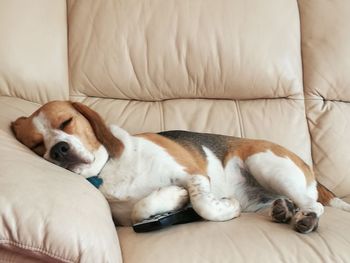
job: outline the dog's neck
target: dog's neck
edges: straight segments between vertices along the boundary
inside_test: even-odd
[[[86,177],[87,180],[97,188],[99,188],[103,183],[103,179],[99,177],[100,174],[103,169],[107,163],[109,159],[109,157],[107,151],[104,146],[101,145],[100,149],[98,151],[95,155],[96,159],[95,160],[96,164],[95,166],[96,168],[91,170],[90,173],[92,173],[93,175]],[[93,173],[94,171],[97,172],[94,174]]]

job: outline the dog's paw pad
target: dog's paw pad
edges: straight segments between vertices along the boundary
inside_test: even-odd
[[[303,212],[301,211],[297,213],[295,217],[295,224],[294,226],[296,231],[300,233],[305,233],[303,234],[309,233],[316,230],[318,227],[318,223],[319,219],[316,214],[317,213],[311,212]]]
[[[272,217],[274,221],[281,223],[286,223],[290,221],[294,215],[296,211],[296,208],[294,204],[291,200],[287,199],[279,199],[275,200],[272,206],[271,213],[271,217]]]

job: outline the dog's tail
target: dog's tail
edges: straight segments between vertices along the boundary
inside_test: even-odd
[[[348,203],[347,203],[339,198],[332,192],[323,185],[322,184],[318,182],[317,186],[318,194],[318,201],[324,205],[340,209],[345,211],[350,212],[350,204]]]

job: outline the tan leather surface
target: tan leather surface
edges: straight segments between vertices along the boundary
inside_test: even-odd
[[[35,255],[55,263],[53,259],[63,262],[121,262],[121,255],[118,240],[108,205],[102,194],[84,179],[44,160],[16,141],[9,128],[9,122],[22,115],[28,115],[38,106],[20,99],[0,97],[0,153],[1,157],[0,168],[0,184],[1,188],[0,201],[0,248],[18,252],[23,255]]]
[[[350,1],[338,0],[327,1],[311,0],[299,0],[301,19],[302,46],[304,74],[305,93],[312,97],[334,100],[350,101],[350,77],[349,73],[350,63],[350,50],[349,46],[350,38],[350,25],[349,21],[350,7]]]
[[[42,103],[54,99],[66,99],[69,93],[68,80],[67,51],[67,38],[66,5],[65,1],[59,0],[34,0],[30,1],[14,0],[1,0],[0,6],[0,96],[13,96],[22,98],[28,100]]]
[[[349,46],[350,38],[350,2],[341,0],[328,1],[306,0],[299,0],[301,20],[302,46],[305,91],[307,115],[312,141],[312,152],[314,167],[320,181],[340,196],[348,195],[350,191],[350,178],[349,174],[350,152],[348,145],[350,138],[350,88],[350,77],[349,73],[350,63],[350,50]]]
[[[236,99],[271,98],[293,96],[301,97],[302,89],[300,46],[300,31],[298,7],[296,0],[270,0],[260,1],[232,0],[208,1],[196,0],[192,1],[162,0],[149,1],[143,0],[68,0],[69,46],[69,59],[72,95],[84,95],[109,98],[146,100],[150,101],[177,98],[213,98]]]
[[[312,152],[315,170],[320,181],[327,186],[338,195],[341,196],[349,195],[350,191],[350,175],[349,171],[350,161],[350,151],[349,147],[350,137],[350,103],[318,100],[307,101],[309,125],[313,143]]]
[[[120,126],[132,134],[144,132],[157,132],[165,130],[176,130],[180,129],[201,132],[215,133],[241,137],[263,139],[269,140],[282,145],[295,152],[308,163],[311,163],[310,142],[305,116],[304,101],[300,100],[285,99],[275,100],[251,100],[241,101],[219,100],[202,99],[192,100],[185,99],[173,100],[169,100],[161,102],[150,102],[119,100],[92,98],[78,99],[99,112],[109,124],[115,124]],[[74,101],[78,98],[73,97]]]
[[[250,213],[242,214],[240,217],[227,222],[202,222],[176,226],[153,233],[135,234],[131,228],[117,228],[125,263],[141,263],[165,262],[169,263],[188,262],[199,262],[203,263],[222,262],[248,263],[263,262],[310,262],[314,263],[335,262],[348,262],[349,258],[350,234],[350,213],[326,207],[326,212],[321,218],[318,231],[307,235],[295,233],[289,225],[271,222],[269,217]]]

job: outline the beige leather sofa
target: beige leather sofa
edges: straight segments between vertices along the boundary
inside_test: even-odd
[[[350,262],[350,213],[327,208],[317,231],[308,235],[297,234],[287,225],[272,223],[266,215],[247,214],[225,223],[203,222],[183,225],[148,234],[135,234],[131,228],[114,227],[108,205],[100,192],[81,177],[53,165],[38,157],[15,140],[9,128],[10,122],[20,116],[29,114],[49,100],[68,100],[81,101],[101,113],[108,122],[117,124],[132,133],[178,129],[226,134],[245,137],[268,139],[288,147],[314,166],[318,179],[341,197],[346,198],[350,193],[350,0],[214,0],[49,0],[1,0],[0,6],[0,262],[122,262],[129,263],[168,262]]]

